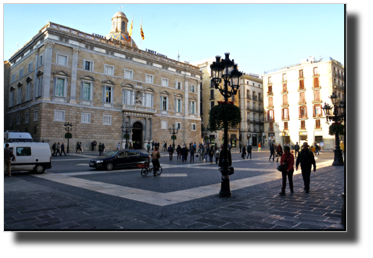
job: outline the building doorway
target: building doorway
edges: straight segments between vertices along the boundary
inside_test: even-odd
[[[253,135],[252,142],[252,146],[257,146],[257,136],[255,135]]]
[[[135,122],[133,125],[132,134],[132,138],[133,148],[136,149],[141,149],[142,147],[142,139],[143,125],[139,122]]]

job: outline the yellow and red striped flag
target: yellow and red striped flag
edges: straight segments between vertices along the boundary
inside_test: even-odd
[[[132,19],[131,25],[129,30],[129,38],[131,38],[132,35],[132,31],[133,31],[133,19]],[[134,18],[134,17],[133,17]]]
[[[142,27],[142,22],[141,20],[140,31],[140,33],[143,41],[145,39],[144,34]]]

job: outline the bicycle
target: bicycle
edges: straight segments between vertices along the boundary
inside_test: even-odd
[[[154,167],[151,167],[149,166],[150,162],[147,162],[146,161],[138,163],[138,167],[142,168],[141,169],[141,174],[143,177],[147,176],[148,173],[152,173],[154,169]],[[162,174],[163,170],[161,166],[159,166],[159,169],[156,173],[155,171],[156,176],[158,176]]]

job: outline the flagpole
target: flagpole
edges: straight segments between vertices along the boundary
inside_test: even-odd
[[[131,25],[132,26],[133,25],[134,15],[133,13],[133,17]],[[131,37],[131,49],[132,47],[132,36]],[[132,30],[133,30],[131,26],[131,34],[132,34]]]
[[[142,40],[143,42],[142,37],[140,34],[141,38],[140,45],[140,49],[142,49]],[[140,28],[142,28],[142,17],[141,20],[141,24]]]

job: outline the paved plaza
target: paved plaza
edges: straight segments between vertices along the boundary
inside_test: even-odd
[[[243,160],[238,152],[232,155],[235,172],[230,179],[232,198],[220,198],[218,194],[220,190],[221,175],[216,164],[205,162],[182,162],[177,160],[169,161],[167,153],[162,153],[161,164],[163,171],[162,175],[155,177],[150,173],[145,177],[140,176],[140,169],[123,169],[110,171],[90,169],[87,161],[97,156],[97,152],[86,152],[82,154],[71,153],[67,156],[52,157],[52,167],[43,174],[21,173],[14,172],[12,177],[4,177],[4,189],[5,193],[4,204],[4,230],[9,231],[40,230],[142,230],[247,230],[251,231],[262,230],[344,230],[341,221],[342,194],[344,190],[344,168],[332,166],[334,153],[326,152],[317,156],[317,171],[311,175],[311,186],[310,193],[306,194],[303,189],[303,182],[300,169],[294,173],[294,194],[287,188],[285,196],[280,196],[281,184],[281,174],[276,169],[278,163],[268,160],[269,152],[264,149],[261,153],[254,151],[252,160]]]

